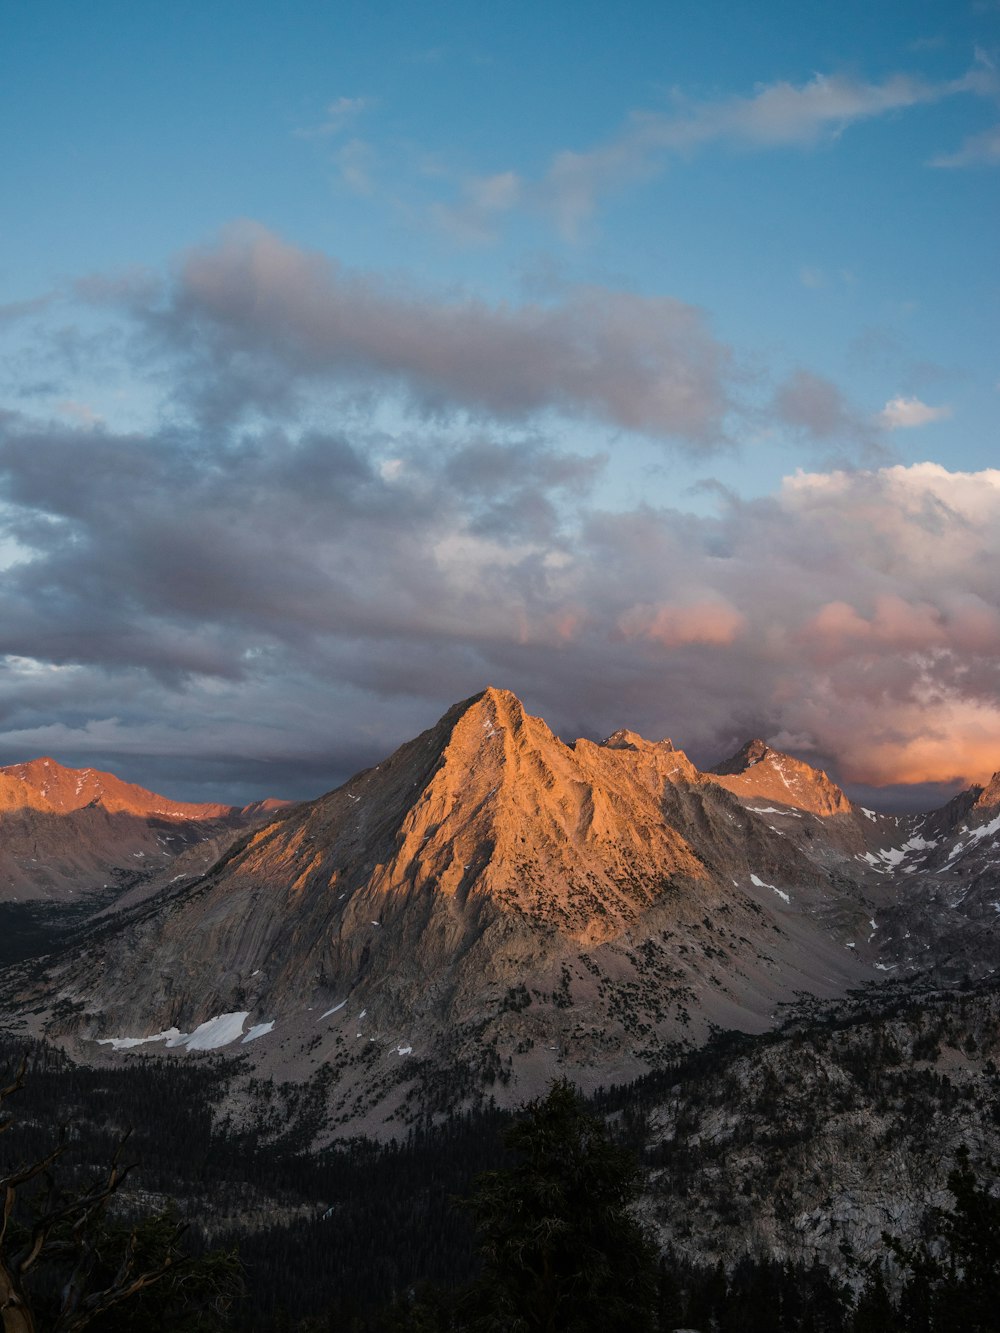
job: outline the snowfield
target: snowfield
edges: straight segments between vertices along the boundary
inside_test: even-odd
[[[273,1029],[274,1021],[256,1024],[244,1033],[244,1026],[250,1011],[240,1011],[216,1016],[205,1021],[188,1034],[174,1027],[146,1037],[116,1037],[97,1039],[98,1045],[110,1045],[114,1051],[128,1050],[142,1045],[163,1041],[168,1049],[184,1049],[190,1051],[203,1051],[219,1049],[241,1039],[243,1044],[258,1039]]]

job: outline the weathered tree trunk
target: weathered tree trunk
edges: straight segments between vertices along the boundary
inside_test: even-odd
[[[2,1324],[3,1333],[36,1333],[36,1325],[29,1306],[25,1303],[19,1289],[19,1284],[4,1264],[0,1264],[0,1317]]]

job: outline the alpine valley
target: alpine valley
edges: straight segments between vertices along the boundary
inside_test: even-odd
[[[202,1102],[218,1140],[316,1165],[313,1183],[258,1182],[220,1217],[203,1201],[206,1234],[254,1234],[274,1225],[321,1227],[334,1203],[322,1163],[362,1136],[375,1155],[474,1123],[486,1137],[494,1119],[566,1076],[633,1137],[648,1163],[642,1210],[662,1245],[696,1262],[749,1254],[808,1265],[817,1259],[839,1274],[878,1252],[883,1229],[915,1236],[925,1209],[942,1200],[955,1149],[964,1143],[981,1162],[1000,1149],[997,1096],[1000,928],[1000,774],[929,814],[888,815],[855,805],[825,773],[754,738],[728,760],[702,772],[674,745],[620,730],[601,743],[561,740],[507,690],[491,688],[451,708],[436,725],[320,799],[289,806],[272,799],[244,809],[174,803],[103,774],[42,759],[0,770],[0,915],[6,927],[1,1020],[8,1050],[28,1043],[59,1084],[68,1114],[82,1114],[79,1089],[142,1076]]]

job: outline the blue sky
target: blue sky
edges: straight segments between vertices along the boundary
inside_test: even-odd
[[[562,730],[667,729],[704,760],[755,727],[863,785],[980,778],[1000,740],[992,619],[1000,614],[979,569],[993,554],[997,514],[974,498],[997,491],[997,184],[1000,161],[1000,6],[988,1],[867,4],[510,4],[52,4],[5,4],[0,100],[5,188],[0,203],[0,561],[4,562],[0,762],[50,749],[68,762],[102,762],[185,794],[257,795],[262,781],[301,796],[347,774],[488,681],[513,687]],[[212,488],[223,474],[247,494],[184,575],[170,565],[197,514],[220,515]],[[817,504],[829,526],[822,578],[803,586],[802,552],[815,537]],[[908,531],[917,512],[935,558],[916,581]],[[345,550],[306,536],[326,512],[352,534]],[[861,509],[886,531],[863,559],[853,525]],[[765,541],[786,552],[780,570],[760,553]],[[288,589],[258,592],[282,569]],[[64,494],[65,469],[89,480]]]

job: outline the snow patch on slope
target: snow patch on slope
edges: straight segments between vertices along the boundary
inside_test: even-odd
[[[167,1048],[205,1051],[217,1049],[230,1044],[243,1036],[244,1025],[250,1011],[241,1011],[216,1016],[202,1023],[192,1033],[183,1033],[174,1027],[146,1037],[112,1037],[97,1040],[97,1044],[110,1045],[114,1051],[128,1050],[145,1044],[163,1041]],[[253,1026],[246,1035],[245,1040],[251,1040],[274,1027],[272,1023]]]
[[[786,892],[773,885],[767,883],[762,880],[755,874],[751,874],[750,878],[754,885],[761,888],[769,888],[787,903],[790,903],[790,895]]]
[[[263,1036],[272,1031],[275,1025],[275,1021],[269,1021],[258,1024],[251,1027],[242,1038],[241,1044],[246,1044]]]

